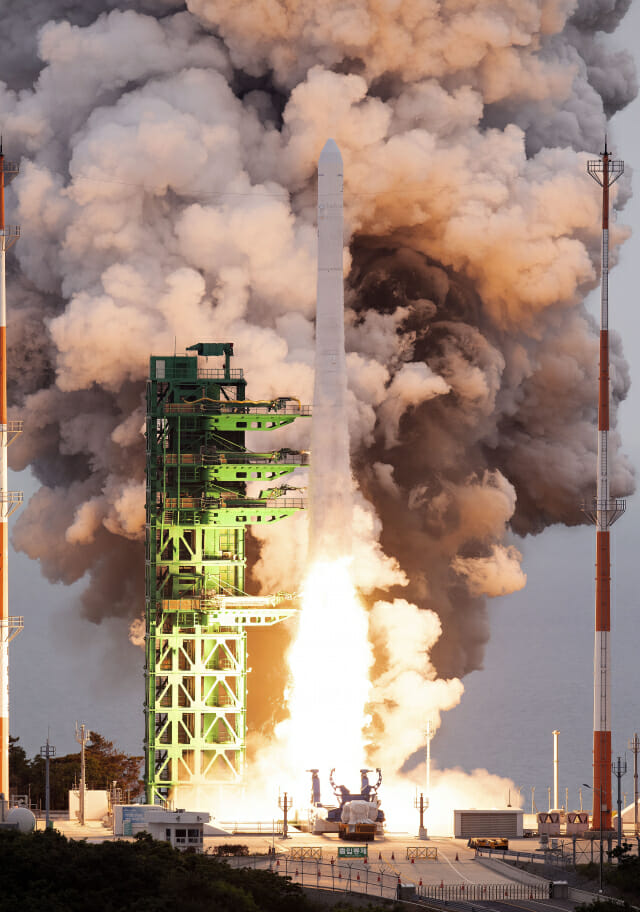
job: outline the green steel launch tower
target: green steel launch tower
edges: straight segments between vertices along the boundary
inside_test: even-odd
[[[276,430],[311,412],[290,396],[269,400],[247,400],[243,370],[231,367],[233,343],[199,343],[190,347],[185,355],[151,357],[147,396],[146,440],[147,444],[146,554],[145,771],[146,801],[153,803],[196,796],[200,787],[241,780],[246,750],[247,627],[276,624],[295,613],[286,594],[255,598],[245,595],[245,532],[247,525],[272,523],[304,508],[306,502],[281,480],[295,469],[308,464],[308,453],[287,449],[250,452],[245,445],[245,432]],[[254,480],[269,485],[253,497],[247,497],[247,484]]]

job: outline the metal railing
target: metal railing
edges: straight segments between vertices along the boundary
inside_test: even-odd
[[[233,368],[226,370],[222,368],[215,369],[203,368],[198,368],[197,373],[197,379],[227,379],[236,380],[244,378],[244,374],[243,369]]]
[[[5,643],[10,643],[24,628],[24,616],[10,616],[0,621],[0,640]]]
[[[306,506],[306,498],[289,498],[285,497],[279,498],[239,498],[229,497],[211,498],[204,497],[201,501],[202,508],[211,510],[220,509],[230,509],[251,511],[257,509],[304,509]]]
[[[234,835],[268,834],[270,835],[281,836],[283,832],[283,820],[276,820],[271,822],[259,821],[255,822],[237,821],[220,821],[218,825],[227,832]],[[228,860],[247,861],[253,858],[259,858],[264,859],[264,856],[230,856]],[[241,864],[231,865],[234,866],[244,866]],[[253,866],[249,864],[245,866]]]
[[[283,403],[277,402],[251,405],[241,404],[232,400],[228,401],[200,402],[166,403],[164,407],[164,415],[193,414],[205,414],[209,415],[224,414],[232,414],[240,416],[247,415],[296,415],[307,416],[311,415],[311,406],[289,402]]]
[[[11,491],[0,491],[0,503],[15,504],[19,504],[23,502],[23,492]]]
[[[164,465],[169,466],[192,466],[197,467],[229,464],[234,465],[298,465],[303,466],[309,464],[309,454],[301,452],[290,452],[285,454],[280,452],[260,453],[219,451],[215,453],[192,454],[186,453],[179,454],[169,453],[164,455]],[[158,461],[162,462],[163,458],[161,455]]]
[[[220,510],[227,509],[240,510],[248,512],[259,510],[294,509],[306,509],[306,498],[260,498],[224,497],[182,497],[179,502],[175,497],[165,497],[163,505],[164,510]]]
[[[442,884],[429,884],[416,887],[416,893],[420,898],[441,900],[446,902],[483,901],[498,901],[547,899],[551,898],[551,883],[530,885],[518,883],[498,883],[479,884],[475,883],[457,884]]]
[[[400,876],[383,863],[341,863],[304,858],[296,859],[285,856],[264,855],[260,856],[235,856],[223,859],[232,867],[266,870],[290,878],[293,882],[315,888],[346,893],[358,893],[395,899],[398,894],[398,888],[405,885]]]
[[[516,851],[512,850],[504,851],[481,848],[476,849],[476,855],[494,858],[511,862],[545,865],[566,868],[572,868],[580,864],[586,864],[598,861],[600,840],[596,838],[577,838],[558,838],[554,844],[535,852]],[[611,849],[612,837],[606,837],[603,841],[605,855]],[[638,838],[638,851],[640,851],[640,838]]]
[[[4,519],[8,519],[18,508],[23,502],[23,492],[9,491],[0,491],[0,512]]]
[[[156,376],[156,380],[189,380],[193,378],[193,369],[191,363],[180,362],[176,363],[169,359],[165,360],[164,375],[161,377]],[[197,368],[196,375],[198,379],[231,380],[240,380],[244,379],[243,369],[233,368],[226,370],[223,368]]]
[[[595,524],[599,515],[605,522],[608,528],[611,525],[626,512],[626,499],[620,499],[598,500],[594,498],[589,501],[584,501],[581,505],[581,509],[590,520]]]

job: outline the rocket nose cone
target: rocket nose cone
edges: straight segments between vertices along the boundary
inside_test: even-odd
[[[342,165],[342,157],[339,148],[334,140],[331,138],[328,139],[323,148],[319,160],[319,165],[335,164]]]

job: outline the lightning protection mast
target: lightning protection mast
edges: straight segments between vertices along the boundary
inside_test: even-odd
[[[5,225],[4,197],[5,175],[10,176],[17,173],[19,165],[5,161],[0,137],[0,792],[9,798],[9,764],[8,759],[9,737],[9,693],[8,648],[10,642],[23,627],[22,618],[9,616],[8,577],[8,519],[22,501],[22,493],[8,491],[7,447],[22,429],[22,421],[8,421],[7,410],[6,286],[6,252],[20,236],[19,227]]]
[[[593,771],[593,803],[592,826],[594,830],[610,830],[612,805],[611,770],[611,667],[610,640],[610,527],[625,511],[625,500],[610,499],[608,453],[609,408],[608,270],[609,248],[609,189],[624,172],[624,161],[611,159],[605,139],[605,148],[599,159],[588,161],[588,172],[602,188],[601,307],[598,424],[597,488],[595,501],[585,507],[585,511],[596,525],[596,588],[595,611]]]

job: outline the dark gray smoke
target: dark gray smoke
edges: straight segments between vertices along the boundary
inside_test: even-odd
[[[636,81],[631,59],[607,43],[630,3],[610,0],[507,0],[461,5],[403,0],[390,12],[375,4],[210,0],[70,3],[6,4],[0,43],[0,109],[7,151],[23,165],[8,197],[9,218],[24,227],[11,269],[11,398],[27,429],[10,451],[14,469],[30,465],[43,486],[14,524],[14,544],[39,562],[48,579],[70,582],[89,575],[82,613],[95,621],[112,614],[133,619],[142,611],[144,494],[143,387],[149,356],[206,339],[233,340],[253,395],[296,394],[309,401],[312,390],[315,246],[315,167],[327,136],[336,139],[345,160],[345,201],[352,259],[347,288],[351,435],[357,483],[375,511],[361,503],[360,585],[371,594],[401,597],[438,614],[443,628],[431,655],[440,676],[460,676],[479,666],[489,632],[483,598],[519,589],[526,581],[510,533],[533,534],[553,523],[582,523],[579,504],[594,488],[597,337],[581,301],[598,280],[599,196],[584,167],[601,147],[608,117],[635,97]],[[296,588],[304,527],[296,521],[272,531],[255,572],[261,586]],[[628,374],[619,342],[614,340],[614,409],[628,391]],[[633,473],[616,453],[614,493],[630,494]],[[296,426],[286,440],[305,446],[307,430]],[[630,184],[620,182],[616,205],[624,203]],[[626,232],[612,231],[613,257]]]

